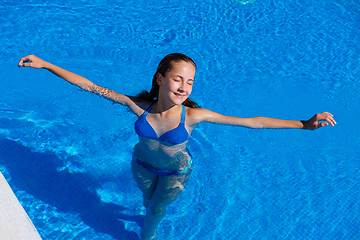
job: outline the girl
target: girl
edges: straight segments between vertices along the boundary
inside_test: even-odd
[[[139,137],[139,142],[135,145],[131,163],[133,176],[143,194],[143,203],[146,209],[145,221],[141,233],[141,240],[151,239],[155,237],[157,226],[166,213],[166,207],[175,200],[184,189],[186,185],[192,170],[192,161],[191,156],[186,146],[192,131],[197,124],[204,122],[223,124],[253,128],[290,128],[309,129],[313,130],[324,126],[336,124],[332,114],[325,112],[317,114],[307,121],[300,121],[284,120],[262,117],[244,118],[227,116],[201,108],[194,102],[189,99],[194,82],[196,66],[192,59],[183,54],[175,53],[166,56],[162,59],[153,78],[151,92],[144,91],[135,97],[121,94],[95,84],[79,75],[72,73],[32,55],[21,58],[18,64],[19,67],[43,68],[84,90],[98,94],[114,102],[128,107],[139,118],[135,123],[135,130]]]

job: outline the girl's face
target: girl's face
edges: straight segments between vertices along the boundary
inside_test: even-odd
[[[187,99],[191,93],[195,75],[195,69],[194,65],[188,62],[182,61],[173,62],[171,64],[172,68],[167,72],[165,76],[163,76],[159,73],[157,77],[157,82],[160,86],[159,91],[159,99],[162,98],[166,100],[172,101],[175,105],[179,105],[183,103]]]

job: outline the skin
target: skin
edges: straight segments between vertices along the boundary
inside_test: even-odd
[[[158,74],[156,79],[159,86],[160,86],[158,100],[147,116],[146,119],[155,131],[158,137],[171,130],[177,127],[180,121],[181,111],[181,105],[191,94],[195,76],[195,66],[191,63],[180,60],[171,62],[171,68],[166,72],[165,76]],[[141,233],[141,240],[151,239],[155,236],[155,232],[161,220],[166,215],[166,207],[176,199],[185,187],[189,178],[192,168],[184,174],[165,176],[160,176],[148,171],[133,161],[131,162],[134,178],[143,194],[144,204],[146,211],[145,221]],[[192,108],[186,107],[186,114],[185,127],[190,135],[196,125],[203,122],[239,126],[250,128],[288,128],[307,129],[314,130],[329,125],[334,126],[336,123],[332,114],[325,112],[316,114],[310,119],[306,121],[298,121],[259,117],[244,118],[224,115],[206,109],[198,108]],[[140,117],[151,102],[141,101],[135,97],[129,96],[98,86],[87,79],[42,60],[34,55],[30,55],[20,59],[18,66],[23,67],[42,68],[47,70],[72,84],[77,86],[87,91],[96,93],[116,103],[129,107],[136,116]],[[144,158],[139,159],[139,160],[159,170],[166,169],[171,169],[178,170],[176,164],[172,165],[171,161],[151,160]],[[139,139],[140,142],[145,140]]]

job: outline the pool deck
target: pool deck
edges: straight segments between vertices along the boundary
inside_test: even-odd
[[[30,219],[18,200],[4,177],[0,171],[0,240],[42,240],[39,234]]]

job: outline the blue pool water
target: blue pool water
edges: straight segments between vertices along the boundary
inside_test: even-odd
[[[339,125],[312,131],[290,130],[259,130],[204,124],[195,129],[188,146],[194,157],[194,170],[186,190],[168,209],[168,214],[161,223],[156,239],[360,239],[359,158],[360,48],[360,4],[354,0],[285,1],[275,0],[216,0],[204,2],[164,1],[87,1],[3,0],[0,4],[0,27],[1,31],[0,60],[1,77],[0,83],[0,169],[44,239],[137,239],[144,213],[140,192],[132,178],[129,163],[133,146],[138,141],[132,126],[136,118],[120,106],[114,105],[98,97],[80,91],[44,70],[18,69],[16,65],[20,57],[33,54],[85,77],[100,85],[131,95],[150,88],[152,74],[163,56],[172,52],[182,52],[193,58],[198,66],[192,98],[205,108],[225,114],[245,117],[262,116],[289,119],[307,119],[317,112],[328,111],[334,114]]]

